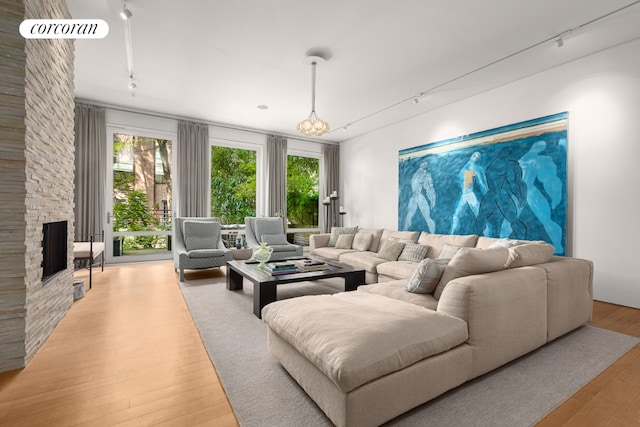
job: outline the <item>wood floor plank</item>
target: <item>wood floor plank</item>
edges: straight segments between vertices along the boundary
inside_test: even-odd
[[[208,423],[237,426],[237,421],[177,285],[177,277],[171,262],[107,266],[104,272],[94,272],[93,289],[87,290],[85,298],[75,302],[68,313],[25,369],[0,374],[0,424],[13,426],[132,425],[156,425],[173,422],[178,426],[191,419],[194,424]]]
[[[0,418],[2,426],[129,426],[156,425],[169,427],[196,426],[237,427],[238,423],[176,283],[177,277],[171,262],[107,266],[104,272],[94,272],[94,288],[86,291],[86,297],[76,302],[25,370],[0,373]],[[565,426],[603,426],[640,425],[640,346],[637,346],[538,423],[542,427]],[[592,325],[640,337],[640,310],[595,301]],[[188,273],[194,278],[220,277],[224,272],[213,270]]]

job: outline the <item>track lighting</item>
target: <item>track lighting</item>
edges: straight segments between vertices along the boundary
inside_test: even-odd
[[[130,92],[132,97],[136,96],[135,95],[135,90],[137,87],[137,85],[134,79],[134,78],[132,74],[129,78],[129,81],[128,88]]]
[[[132,17],[132,13],[128,8],[124,7],[120,12],[120,16],[122,20],[128,20]]]
[[[412,102],[415,104],[418,104],[419,102],[419,97],[415,97]]]
[[[554,43],[557,48],[561,48],[564,44],[564,42],[562,36],[559,36],[554,42]]]

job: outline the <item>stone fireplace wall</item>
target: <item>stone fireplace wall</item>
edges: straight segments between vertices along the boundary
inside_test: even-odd
[[[74,46],[72,40],[59,39],[51,40],[42,39],[24,40],[17,29],[24,18],[71,18],[64,0],[25,0],[12,2],[0,1],[0,51],[3,57],[0,76],[0,161],[3,165],[0,181],[0,208],[3,220],[0,243],[0,372],[24,367],[46,340],[73,303],[72,286],[73,273],[74,167]],[[68,220],[67,268],[43,286],[42,279],[42,223]]]

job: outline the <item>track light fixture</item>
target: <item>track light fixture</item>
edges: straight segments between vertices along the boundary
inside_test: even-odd
[[[135,90],[137,87],[137,85],[133,76],[132,74],[129,78],[129,81],[128,88],[130,92],[132,97],[135,96]]]
[[[564,42],[562,36],[559,36],[554,42],[554,43],[557,48],[561,48],[564,44]]]
[[[312,95],[311,112],[308,117],[297,125],[297,130],[307,136],[320,136],[329,131],[329,124],[318,117],[315,108],[315,94],[316,72],[316,68],[317,64],[322,64],[325,62],[325,58],[318,56],[309,56],[304,59],[304,63],[311,64],[312,70]]]
[[[130,19],[133,16],[131,11],[126,7],[126,0],[123,0],[122,9],[119,13],[121,19],[126,21]]]

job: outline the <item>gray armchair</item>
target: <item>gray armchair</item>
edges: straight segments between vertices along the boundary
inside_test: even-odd
[[[227,261],[233,260],[232,252],[224,246],[220,230],[219,218],[191,217],[179,217],[175,219],[174,228],[175,239],[174,260],[175,269],[179,270],[180,281],[184,281],[184,269],[204,269],[225,266]]]
[[[274,249],[270,259],[276,261],[291,257],[303,256],[303,247],[298,245],[292,244],[287,241],[284,226],[283,219],[279,217],[266,217],[262,218],[250,217],[245,217],[245,237],[248,247],[254,251],[258,248],[261,241],[265,242]]]

